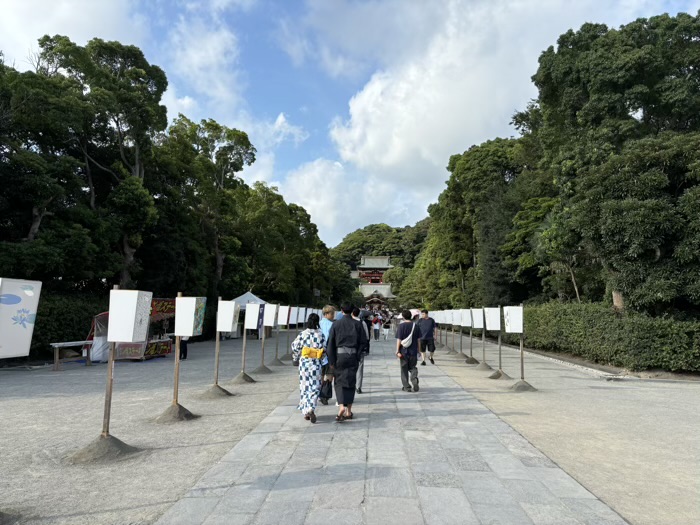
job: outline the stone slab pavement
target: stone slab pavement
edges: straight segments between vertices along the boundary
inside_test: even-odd
[[[296,409],[299,394],[295,391],[217,462],[157,521],[158,525],[311,524],[492,524],[621,525],[627,522],[599,500],[437,366],[419,366],[420,392],[401,392],[398,363],[393,354],[394,341],[374,343],[365,367],[364,393],[356,396],[353,421],[335,423],[336,406],[319,406],[317,424],[306,422]]]

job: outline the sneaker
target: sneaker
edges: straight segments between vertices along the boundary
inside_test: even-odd
[[[433,357],[430,357],[429,359],[431,363],[432,364],[434,365],[435,363]]]
[[[402,387],[402,391],[411,392],[412,390],[412,388],[410,387]]]
[[[413,392],[418,392],[420,389],[418,384],[415,384],[413,387]]]
[[[426,362],[424,361],[422,361],[421,364],[422,366],[426,366]]]

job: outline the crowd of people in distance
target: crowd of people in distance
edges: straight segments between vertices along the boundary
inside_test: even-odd
[[[388,339],[392,323],[396,322],[396,356],[400,363],[402,391],[419,392],[419,385],[417,363],[420,354],[422,366],[426,364],[426,352],[430,362],[434,365],[434,332],[436,324],[425,309],[420,315],[413,315],[410,310],[403,310],[398,316],[386,311],[371,311],[346,304],[341,305],[341,316],[337,318],[335,307],[328,305],[323,308],[321,319],[316,313],[309,315],[304,329],[294,340],[291,345],[293,364],[299,368],[300,400],[298,407],[305,419],[313,423],[317,422],[316,410],[318,402],[327,405],[334,388],[338,409],[335,420],[339,422],[353,419],[352,405],[356,394],[362,394],[365,358],[369,355],[371,334],[377,342],[383,330],[384,341]]]

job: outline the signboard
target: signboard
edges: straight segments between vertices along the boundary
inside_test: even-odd
[[[480,329],[484,329],[484,316],[482,308],[472,308],[471,310],[472,324],[473,328]]]
[[[176,336],[187,337],[202,335],[204,316],[206,305],[206,297],[176,297],[176,304],[175,327],[174,333]]]
[[[290,307],[289,324],[290,325],[296,325],[297,323],[298,311],[298,307]]]
[[[108,331],[107,338],[108,342],[146,342],[150,320],[152,292],[147,292],[135,290],[110,290]]]
[[[278,324],[281,326],[288,326],[288,323],[290,311],[290,306],[279,306],[278,313]]]
[[[36,281],[29,281],[4,278],[0,278],[0,358],[23,357],[29,354],[41,289],[43,283]]]
[[[231,332],[236,333],[238,321],[240,314],[240,306],[234,301],[225,301],[221,300],[218,302],[217,319],[217,332]]]
[[[462,310],[453,310],[452,313],[452,324],[456,326],[462,326],[461,311]]]
[[[461,311],[460,309],[461,321],[461,325],[459,326],[466,327],[470,327],[472,326],[471,317],[471,310],[467,309],[462,309]]]
[[[275,304],[268,304],[265,306],[264,319],[264,326],[269,327],[274,327],[277,321],[278,311],[279,306]]]
[[[302,324],[302,326],[305,322],[306,318],[306,311],[307,309],[303,307],[299,307],[298,312],[297,321],[297,325]]]
[[[524,331],[524,314],[522,306],[509,306],[503,308],[504,313],[505,331],[507,333],[517,333],[522,334]]]
[[[246,305],[244,327],[246,329],[256,330],[258,327],[258,320],[260,313],[260,307],[261,305],[253,303],[249,303]]]
[[[484,308],[485,319],[486,323],[486,329],[490,331],[501,331],[501,319],[500,308],[487,307],[489,308]]]

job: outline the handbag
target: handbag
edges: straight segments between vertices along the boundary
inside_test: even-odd
[[[402,340],[401,341],[401,346],[406,349],[408,349],[412,344],[412,339],[415,327],[415,323],[413,323],[413,326],[409,335],[409,336]]]
[[[332,382],[330,381],[323,381],[321,385],[320,394],[319,392],[319,397],[327,399],[332,399],[333,395]]]

